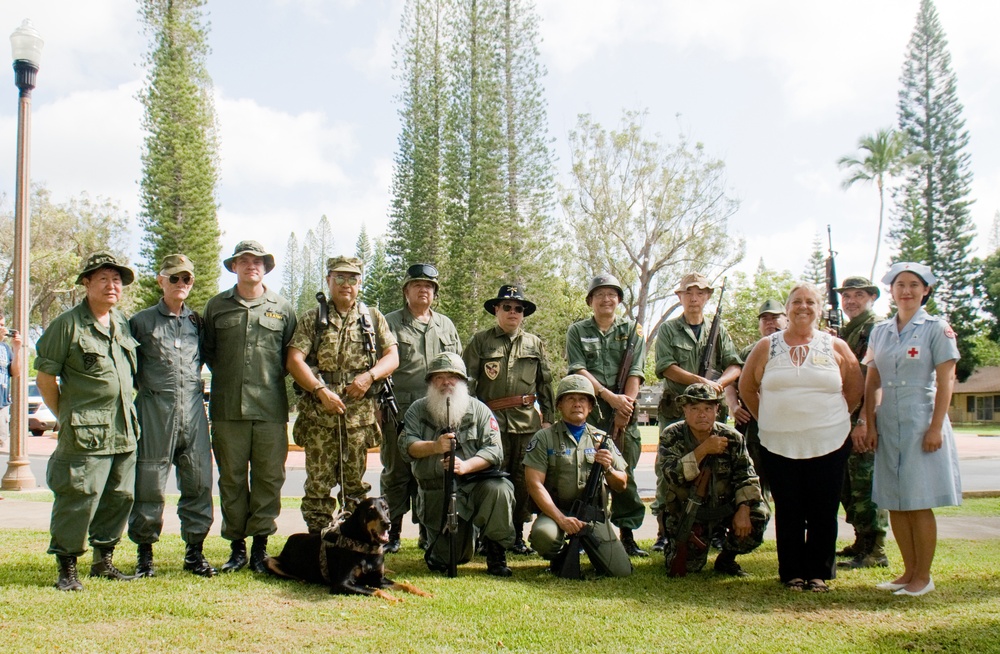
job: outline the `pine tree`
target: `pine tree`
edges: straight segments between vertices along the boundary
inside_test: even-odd
[[[825,288],[826,280],[825,255],[821,236],[817,231],[813,243],[813,247],[802,276],[802,280],[815,284],[821,288]]]
[[[301,293],[302,278],[301,253],[296,235],[293,231],[289,236],[283,261],[283,266],[281,294],[295,304]]]
[[[217,291],[220,271],[220,233],[217,220],[215,190],[218,174],[217,139],[211,80],[206,68],[208,26],[203,20],[204,0],[141,0],[140,12],[146,33],[151,37],[151,49],[145,59],[147,74],[145,89],[139,96],[145,111],[142,125],[147,133],[142,154],[143,176],[140,183],[142,208],[140,222],[145,231],[140,252],[145,260],[140,289],[145,306],[153,304],[160,294],[153,278],[164,256],[178,252],[186,254],[194,264],[197,282],[188,300],[189,305],[199,309]]]
[[[974,233],[969,207],[972,202],[969,198],[972,175],[969,169],[970,154],[965,150],[969,140],[957,94],[957,78],[952,69],[945,35],[932,0],[922,0],[901,77],[898,105],[899,129],[907,135],[911,150],[929,155],[907,174],[905,188],[896,194],[897,227],[892,234],[897,243],[898,260],[919,261],[931,267],[939,281],[928,307],[945,315],[956,332],[962,358],[958,365],[958,378],[963,381],[976,367],[975,353],[967,341],[977,330],[972,297],[974,272],[970,249]]]
[[[402,307],[402,296],[399,285],[394,277],[389,274],[389,262],[386,253],[386,246],[383,239],[377,239],[369,261],[366,267],[361,296],[364,302],[377,308],[384,314]]]
[[[354,256],[364,262],[367,275],[367,266],[371,263],[372,251],[371,242],[367,232],[366,226],[362,223],[359,235],[356,243]]]

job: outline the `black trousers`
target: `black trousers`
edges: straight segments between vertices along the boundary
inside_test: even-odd
[[[779,576],[783,583],[795,578],[827,580],[835,578],[839,498],[847,458],[851,450],[851,441],[846,437],[844,444],[838,449],[826,455],[809,459],[790,459],[761,448],[765,470],[770,481],[770,489],[774,503]]]

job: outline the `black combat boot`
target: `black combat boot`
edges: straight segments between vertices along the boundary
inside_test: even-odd
[[[745,572],[735,559],[737,553],[730,550],[723,549],[715,560],[714,567],[715,571],[722,574],[739,577],[748,577],[749,573]]]
[[[515,541],[511,549],[514,554],[521,555],[532,555],[535,551],[523,540],[523,523],[515,523]]]
[[[422,523],[418,523],[418,548],[425,551],[428,549],[428,537],[427,533],[426,528]]]
[[[137,554],[136,577],[155,577],[155,570],[153,562],[153,548],[151,543],[140,543],[137,547]]]
[[[665,512],[662,512],[656,516],[658,526],[657,537],[651,549],[655,552],[662,552],[666,549],[667,539],[665,525]]]
[[[622,527],[620,530],[620,540],[625,549],[626,553],[631,557],[647,557],[650,555],[638,546],[634,539],[632,529]]]
[[[226,573],[235,572],[240,570],[248,564],[245,538],[231,541],[231,555],[228,561],[221,568],[222,573]]]
[[[266,550],[268,538],[267,536],[254,536],[253,538],[249,562],[249,566],[252,571],[258,573],[264,573],[267,571],[265,563],[267,556]]]
[[[486,552],[487,573],[494,576],[503,577],[510,577],[513,571],[507,566],[505,550],[502,545],[489,539],[483,538],[483,542],[485,546]]]
[[[57,555],[57,559],[59,567],[59,576],[55,587],[61,591],[78,591],[83,590],[83,584],[78,580],[77,563],[77,557],[71,556]]]
[[[403,517],[401,516],[391,520],[389,532],[389,539],[384,548],[384,553],[398,553],[401,547],[401,533]]]
[[[191,572],[196,575],[208,578],[216,576],[217,572],[210,564],[204,556],[203,551],[203,542],[200,541],[196,543],[187,543],[183,565],[183,569]]]
[[[124,574],[114,566],[113,561],[114,548],[94,548],[94,562],[91,567],[89,577],[98,577],[120,581],[129,581],[134,580],[137,576]]]

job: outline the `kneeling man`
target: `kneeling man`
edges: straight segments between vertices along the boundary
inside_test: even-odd
[[[686,572],[700,571],[707,561],[707,541],[718,525],[725,533],[723,547],[714,564],[716,572],[736,576],[748,576],[735,560],[736,555],[748,553],[760,546],[770,515],[763,499],[759,481],[741,435],[729,426],[716,421],[721,395],[710,384],[696,383],[689,386],[676,400],[683,410],[684,420],[673,424],[663,430],[658,444],[667,514],[666,529],[671,547],[666,556],[667,570],[671,569],[679,544],[687,542]],[[702,474],[708,477],[704,496],[699,496],[695,489]],[[692,526],[685,524],[689,511],[696,511]]]
[[[418,486],[417,514],[420,521],[427,528],[429,545],[424,559],[432,571],[446,572],[448,568],[449,546],[447,539],[441,537],[447,494],[444,484],[445,455],[455,443],[454,471],[458,482],[457,500],[459,556],[458,563],[469,562],[473,552],[473,526],[478,528],[486,546],[487,573],[497,576],[511,576],[511,569],[507,567],[505,551],[515,543],[512,516],[514,493],[513,484],[498,469],[503,460],[499,424],[487,406],[469,395],[466,367],[459,355],[447,351],[438,355],[428,367],[426,379],[429,383],[427,396],[412,403],[404,418],[404,433],[398,443],[402,457],[410,464]]]

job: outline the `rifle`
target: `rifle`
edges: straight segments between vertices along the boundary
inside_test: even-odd
[[[444,487],[446,494],[446,500],[443,505],[442,526],[441,534],[448,538],[449,550],[448,570],[447,575],[451,578],[457,577],[458,543],[457,487],[454,471],[457,438],[451,439],[449,452],[445,457],[446,465],[444,471]],[[453,431],[450,421],[450,398],[446,398],[446,420],[448,424],[444,433],[449,433]]]
[[[624,393],[629,374],[632,367],[635,355],[635,351],[640,333],[637,320],[635,321],[629,335],[625,351],[621,360],[612,392],[616,394]],[[611,434],[611,439],[619,450],[623,452],[623,445],[622,441],[624,428],[615,429],[615,419],[617,411],[612,409],[607,431]],[[634,423],[637,418],[634,408],[629,424]]]
[[[724,278],[720,292],[717,309],[710,330],[706,347],[702,354],[699,364],[698,374],[702,377],[714,380],[720,376],[720,372],[712,369],[712,366],[718,339],[721,324],[722,304],[727,278]]]
[[[393,428],[398,430],[399,422],[398,416],[399,411],[393,388],[391,375],[375,383],[366,396],[374,395],[379,410],[382,416],[392,423]],[[369,359],[370,366],[374,366],[378,360],[377,348],[375,334],[369,309],[365,303],[359,302],[358,307],[363,336],[363,343],[365,351]]]
[[[583,574],[580,565],[580,552],[581,546],[590,553],[597,550],[599,546],[592,532],[594,522],[604,522],[606,517],[604,508],[600,502],[604,471],[600,463],[594,461],[584,491],[574,502],[568,515],[586,523],[584,528],[572,536],[553,559],[550,568],[552,572],[561,578],[583,579]],[[597,449],[609,449],[610,434],[606,432]]]
[[[312,371],[317,378],[321,378],[318,366],[318,352],[323,332],[329,327],[329,308],[327,299],[324,293],[321,291],[316,293],[315,297],[319,306],[316,318],[313,342],[309,353],[305,358],[305,363]],[[293,389],[296,395],[303,395],[306,391],[298,383],[293,381]]]
[[[694,482],[685,513],[676,537],[671,543],[671,550],[666,557],[666,563],[669,577],[684,577],[687,572],[686,568],[689,545],[692,540],[698,549],[705,549],[706,544],[693,532],[699,509],[707,496],[709,483],[711,478],[711,465],[705,465]]]
[[[838,292],[836,291],[837,283],[834,258],[836,253],[832,249],[832,232],[828,224],[828,249],[829,255],[825,262],[828,302],[830,307],[827,313],[826,318],[828,327],[838,333],[842,323],[840,305],[840,300]]]

